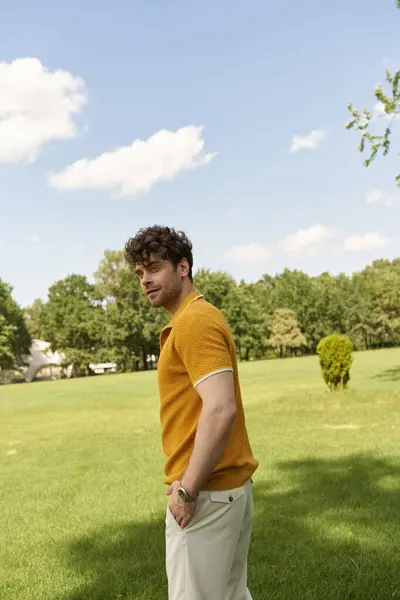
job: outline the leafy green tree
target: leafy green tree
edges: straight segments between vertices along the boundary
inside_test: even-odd
[[[214,272],[209,269],[199,269],[194,276],[194,285],[203,295],[205,299],[219,309],[222,309],[227,302],[227,300],[232,293],[236,288],[237,284],[233,277],[224,271],[218,271]]]
[[[66,355],[65,364],[72,364],[74,375],[89,374],[89,363],[97,360],[97,354],[104,346],[105,314],[103,306],[103,298],[96,286],[88,282],[86,277],[74,274],[53,284],[49,289],[48,300],[42,312],[42,330],[46,341],[50,342],[52,350],[62,352]]]
[[[264,342],[266,331],[266,320],[259,302],[254,287],[243,282],[238,285],[232,276],[222,271],[213,272],[208,269],[201,269],[195,273],[194,285],[204,296],[206,300],[221,310],[232,330],[236,346],[240,359],[249,360],[251,356],[262,357],[264,350]]]
[[[333,334],[322,339],[317,346],[317,352],[319,356],[324,380],[331,391],[338,390],[344,390],[347,386],[350,376],[350,368],[353,360],[352,356],[353,348],[352,342],[348,336]]]
[[[257,358],[263,357],[265,346],[264,342],[267,332],[267,324],[261,308],[251,287],[242,282],[240,285],[232,289],[223,304],[221,311],[224,315],[231,328],[240,360],[248,360],[253,356]]]
[[[38,298],[34,300],[33,304],[25,309],[26,324],[30,334],[33,339],[42,339],[43,335],[42,326],[42,317],[43,311],[45,304],[42,299]]]
[[[168,314],[162,310],[153,310],[142,293],[138,279],[126,261],[122,250],[106,250],[97,270],[94,275],[97,286],[100,292],[106,299],[106,345],[110,352],[111,359],[117,363],[121,371],[138,369],[140,360],[144,369],[147,369],[147,356],[152,355],[159,356],[159,337],[162,328],[169,318]]]
[[[362,335],[365,348],[370,348],[396,345],[400,343],[400,259],[391,262],[387,260],[378,260],[359,273],[353,275],[353,283],[356,291],[355,300],[358,317],[350,332],[358,331]]]
[[[131,271],[124,257],[124,252],[121,250],[114,250],[106,249],[97,269],[94,276],[98,290],[104,298],[114,300],[122,294],[125,296],[130,294],[132,299],[132,295],[138,291],[138,286],[134,286],[134,279]]]
[[[29,354],[31,343],[31,338],[25,322],[23,310],[19,306],[12,296],[12,287],[0,279],[0,370],[7,370],[18,369],[25,365],[26,358]]]
[[[369,156],[365,159],[364,163],[366,167],[370,166],[378,152],[382,152],[383,156],[387,155],[390,149],[391,143],[390,137],[392,132],[392,127],[396,117],[400,115],[400,70],[392,74],[388,69],[386,72],[386,81],[390,90],[385,93],[381,85],[377,85],[374,90],[375,97],[381,110],[380,116],[389,117],[389,122],[383,133],[377,134],[371,132],[371,126],[376,120],[378,115],[366,109],[361,111],[354,108],[352,103],[348,103],[348,108],[351,113],[352,117],[346,125],[346,129],[355,129],[362,134],[359,149],[363,153],[367,144],[370,150]],[[397,184],[400,186],[400,173],[396,177]],[[400,0],[397,0],[397,8],[400,8]]]
[[[335,278],[328,273],[322,273],[320,276],[313,278],[314,294],[314,307],[315,320],[311,331],[306,332],[312,339],[312,349],[314,352],[318,343],[323,337],[332,333],[344,333],[348,332],[349,326],[349,315],[351,291],[352,287],[350,278],[342,273]]]
[[[84,349],[68,347],[68,348],[63,349],[64,357],[63,366],[65,367],[72,366],[72,376],[77,377],[87,376],[91,374],[90,368],[89,366],[91,362],[101,362],[97,354]]]
[[[106,299],[106,320],[105,343],[109,351],[111,360],[117,363],[119,370],[124,371],[129,370],[133,363],[139,359],[140,347],[140,333],[137,306],[140,291],[124,258],[123,251],[116,251],[107,249],[94,276],[98,290]]]
[[[258,281],[249,285],[251,292],[255,299],[258,309],[262,315],[265,326],[266,336],[267,338],[271,331],[271,325],[273,320],[275,309],[278,308],[277,303],[277,294],[275,293],[276,283],[276,278],[265,273]]]
[[[267,344],[275,349],[279,354],[280,359],[284,357],[288,350],[292,351],[306,345],[306,340],[299,327],[295,312],[290,310],[281,308],[282,309],[276,309],[275,316],[272,326],[272,334],[267,343]]]
[[[268,339],[279,354],[316,352],[320,340],[332,334],[345,334],[349,336],[355,350],[400,345],[400,258],[392,260],[377,260],[361,271],[349,276],[342,274],[335,276],[325,273],[313,278],[300,271],[287,269],[274,276],[265,274],[255,283],[238,282],[227,272],[202,269],[195,274],[195,286],[208,300],[222,311],[232,329],[240,360],[264,357]],[[160,331],[170,317],[166,311],[152,309],[143,294],[138,280],[125,260],[123,251],[106,250],[95,274],[96,285],[90,285],[84,277],[73,275],[51,286],[47,304],[38,299],[25,312],[27,326],[31,335],[51,342],[53,348],[64,352],[78,374],[87,374],[89,362],[115,361],[121,371],[138,369],[141,363],[146,369],[148,355],[158,356]],[[14,327],[0,310],[0,325],[1,365],[10,364],[15,354],[10,341],[15,333]],[[296,321],[288,317],[291,312]]]
[[[277,275],[273,278],[268,276],[263,278],[260,282],[261,291],[264,287],[263,299],[261,299],[261,303],[264,309],[264,314],[269,316],[271,324],[275,316],[276,309],[284,308],[295,312],[299,325],[300,329],[306,334],[308,342],[307,346],[304,350],[308,347],[310,352],[314,352],[317,344],[320,338],[320,330],[317,309],[317,299],[318,293],[313,279],[301,271],[285,269],[282,273]]]

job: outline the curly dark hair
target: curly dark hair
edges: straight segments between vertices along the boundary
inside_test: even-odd
[[[125,260],[133,267],[137,264],[149,262],[150,254],[154,254],[165,260],[169,260],[175,268],[182,259],[186,259],[189,264],[189,279],[193,282],[193,276],[192,272],[193,266],[192,243],[184,232],[165,226],[156,225],[140,229],[134,237],[129,239],[125,245]]]

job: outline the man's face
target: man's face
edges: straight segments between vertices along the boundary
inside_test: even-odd
[[[182,278],[180,274],[180,269],[175,269],[170,262],[155,255],[150,255],[149,261],[144,264],[136,264],[135,271],[138,277],[144,293],[147,297],[151,306],[156,308],[161,307],[168,309],[169,306],[174,305],[182,290]]]

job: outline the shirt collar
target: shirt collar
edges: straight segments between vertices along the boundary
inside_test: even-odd
[[[198,299],[204,296],[196,290],[195,290],[186,296],[179,306],[177,310],[172,317],[171,321],[163,328],[163,330],[172,328],[173,325],[177,317],[193,302]]]

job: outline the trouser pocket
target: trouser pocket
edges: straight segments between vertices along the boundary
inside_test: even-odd
[[[228,504],[232,504],[238,500],[238,499],[244,495],[244,487],[236,488],[235,489],[219,491],[209,491],[211,502],[214,502]]]

